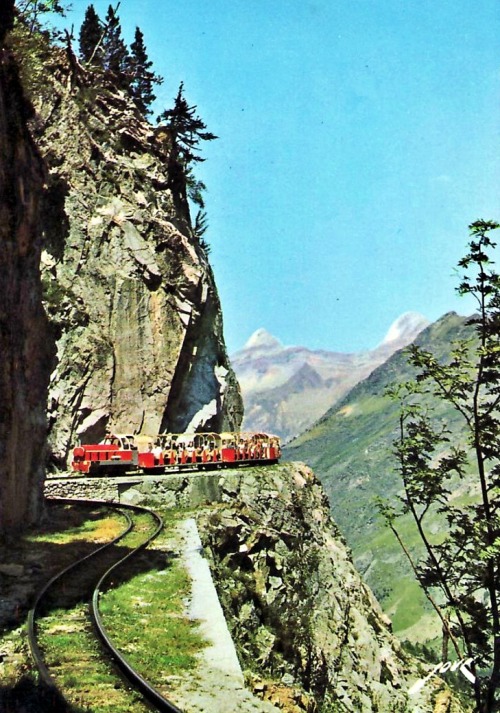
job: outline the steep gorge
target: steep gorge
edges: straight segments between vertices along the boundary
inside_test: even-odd
[[[81,65],[69,45],[66,49],[52,45],[48,34],[15,22],[13,1],[1,6],[0,107],[0,345],[2,356],[0,383],[0,530],[7,533],[36,521],[41,511],[44,467],[64,468],[74,441],[100,439],[108,427],[117,431],[144,432],[235,429],[242,420],[242,403],[239,388],[226,354],[219,297],[205,247],[192,229],[185,187],[174,184],[169,166],[172,139],[160,128],[153,128],[108,73],[89,71]]]
[[[99,85],[69,51],[47,49],[43,75],[31,89],[39,113],[30,120],[38,149],[26,129],[27,112],[11,57],[3,53],[0,81],[1,194],[12,198],[2,201],[2,260],[8,268],[1,274],[2,417],[0,437],[2,472],[0,483],[0,525],[6,532],[35,520],[40,510],[46,425],[45,410],[49,374],[52,367],[48,422],[53,463],[63,465],[74,438],[98,439],[107,427],[146,431],[181,430],[197,426],[217,430],[239,426],[242,402],[224,347],[220,306],[206,252],[192,232],[185,195],[176,192],[168,174],[168,138],[145,122],[126,97],[102,77]],[[406,710],[406,686],[419,672],[394,640],[369,590],[359,581],[339,534],[330,521],[324,493],[309,470],[285,465],[262,478],[259,473],[229,476],[218,484],[225,507],[207,517],[205,535],[228,614],[239,613],[232,621],[246,663],[258,656],[262,672],[278,679],[278,691],[293,698],[286,710],[317,710],[317,701],[330,710]],[[45,307],[50,317],[50,329],[41,306],[40,259],[42,233],[45,247],[41,260]],[[254,681],[254,688],[271,697],[277,692],[266,682]],[[438,682],[431,694],[444,695],[451,707],[449,694]],[[433,710],[427,698],[424,710]]]

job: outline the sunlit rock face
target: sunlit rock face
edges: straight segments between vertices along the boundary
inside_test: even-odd
[[[43,256],[43,279],[47,306],[57,336],[58,362],[52,377],[50,396],[50,442],[55,463],[62,466],[75,439],[90,441],[101,438],[107,426],[118,432],[182,432],[189,429],[220,431],[238,428],[242,417],[242,404],[238,386],[226,355],[218,294],[206,252],[191,230],[186,196],[173,190],[167,173],[168,139],[144,121],[123,94],[109,86],[101,91],[92,86],[92,77],[81,68],[70,69],[64,54],[52,59],[50,100],[39,106],[39,142],[51,170],[44,209],[45,250]]]
[[[9,3],[5,3],[0,13],[0,123],[0,406],[0,535],[10,534],[36,521],[41,505],[46,424],[45,417],[48,381],[53,358],[53,348],[42,304],[39,264],[41,245],[41,234],[39,228],[39,203],[44,178],[42,162],[26,128],[29,110],[21,89],[17,67],[11,55],[3,47],[3,32],[9,23]]]

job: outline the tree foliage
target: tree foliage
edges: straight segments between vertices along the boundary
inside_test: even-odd
[[[128,75],[128,69],[130,65],[130,55],[122,36],[121,24],[116,10],[110,5],[109,5],[105,21],[105,30],[102,42],[102,64],[105,69],[111,72],[115,75],[115,80],[119,88],[126,89],[130,86],[130,79]]]
[[[16,5],[19,17],[21,17],[28,26],[32,32],[40,29],[43,17],[47,14],[58,14],[64,17],[65,11],[64,6],[61,0],[18,0]]]
[[[79,34],[79,49],[81,58],[87,63],[112,73],[117,87],[128,92],[141,112],[145,115],[150,114],[150,108],[155,99],[153,87],[163,81],[161,77],[152,71],[153,63],[149,60],[142,31],[136,27],[134,40],[129,50],[122,36],[122,31],[118,14],[119,2],[116,7],[109,5],[105,21],[101,21],[92,4],[88,6]]]
[[[183,204],[189,214],[187,196],[200,208],[204,208],[203,193],[205,187],[204,183],[196,179],[193,173],[193,163],[205,161],[199,154],[201,142],[214,140],[219,138],[207,130],[207,126],[197,114],[197,107],[189,105],[184,95],[184,85],[181,81],[173,108],[165,111],[157,118],[160,124],[165,130],[168,142],[169,160],[169,173],[170,187]],[[206,228],[206,215],[204,221],[204,231]]]
[[[161,84],[162,78],[151,70],[153,63],[149,60],[145,46],[143,34],[139,27],[136,27],[134,41],[131,45],[130,49],[131,51],[129,60],[128,71],[130,78],[130,93],[141,112],[146,115],[150,113],[150,108],[156,97],[153,90],[155,85]]]
[[[199,145],[201,141],[210,141],[218,138],[213,133],[206,131],[207,127],[203,121],[196,113],[198,107],[189,105],[184,95],[184,83],[181,82],[174,104],[173,108],[165,111],[160,115],[159,120],[167,129],[170,137],[175,160],[184,167],[186,175],[190,166],[193,162],[205,161],[199,155]]]
[[[6,24],[1,30],[9,30],[6,39],[6,44],[13,53],[19,68],[24,91],[29,101],[34,98],[51,99],[47,87],[45,62],[50,55],[52,44],[61,39],[62,33],[52,27],[51,22],[55,15],[64,16],[64,8],[60,0],[18,0],[14,13],[14,20],[13,24],[6,15]],[[6,3],[1,9],[4,13],[9,9]]]
[[[462,274],[458,292],[475,300],[478,308],[469,321],[475,332],[475,338],[456,342],[447,361],[440,361],[429,351],[414,345],[409,348],[409,361],[416,370],[416,379],[391,389],[391,395],[401,403],[399,435],[394,447],[403,484],[403,494],[398,507],[385,503],[380,505],[381,512],[405,549],[418,580],[441,618],[445,641],[451,641],[458,657],[466,656],[473,659],[472,669],[475,676],[474,695],[477,712],[488,713],[500,709],[500,499],[500,279],[491,256],[496,246],[489,234],[500,225],[494,222],[478,221],[470,226],[471,235],[468,254],[458,263]],[[466,436],[463,446],[453,442],[448,426],[433,419],[432,407],[437,400],[449,403],[461,418]],[[411,514],[424,547],[425,557],[417,562],[405,547],[397,528],[397,518],[404,514]],[[471,478],[473,472],[472,498],[457,498],[458,486]],[[438,537],[432,534],[437,516],[443,528]]]
[[[79,38],[79,50],[81,58],[86,62],[91,62],[102,63],[100,44],[103,38],[104,28],[92,4],[87,7],[85,14],[84,20],[80,29]]]

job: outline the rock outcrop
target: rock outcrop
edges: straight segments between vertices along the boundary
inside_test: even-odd
[[[46,415],[47,389],[54,351],[43,309],[39,265],[41,246],[41,233],[39,229],[39,206],[44,177],[43,164],[27,130],[26,123],[30,110],[22,91],[16,63],[3,43],[5,31],[12,21],[13,2],[3,2],[0,15],[0,326],[0,534],[11,533],[35,521],[40,510],[43,478],[43,457],[46,432]]]
[[[57,341],[57,367],[52,376],[50,392],[50,440],[54,461],[62,465],[77,436],[88,442],[102,437],[106,427],[123,432],[145,432],[235,429],[242,419],[240,391],[226,355],[218,295],[205,249],[192,231],[186,196],[175,192],[168,171],[169,137],[146,122],[128,98],[103,76],[96,77],[81,67],[71,52],[52,50],[46,62],[46,83],[34,130],[50,171],[43,213],[45,247],[42,263],[46,303]]]
[[[408,696],[408,690],[422,674],[414,659],[407,655],[390,631],[390,624],[367,586],[362,582],[339,532],[330,517],[328,502],[321,486],[311,470],[302,464],[292,463],[265,469],[251,469],[243,475],[232,472],[223,475],[219,482],[224,506],[207,514],[199,526],[206,550],[210,555],[223,606],[249,680],[262,696],[290,713],[302,711],[358,711],[366,713],[373,711],[434,711],[434,701],[439,699],[448,713],[461,709],[439,679],[429,681],[418,696]]]

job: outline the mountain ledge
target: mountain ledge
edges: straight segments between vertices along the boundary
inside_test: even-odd
[[[219,480],[221,505],[205,513],[198,524],[205,549],[209,556],[220,598],[249,683],[258,695],[291,713],[325,711],[428,711],[457,712],[462,710],[439,679],[431,680],[418,696],[408,697],[407,690],[423,674],[418,663],[406,654],[390,630],[390,622],[382,612],[370,589],[362,582],[340,533],[330,516],[328,500],[320,483],[308,467],[299,463],[289,463],[269,468],[252,468],[243,473],[227,472]]]

